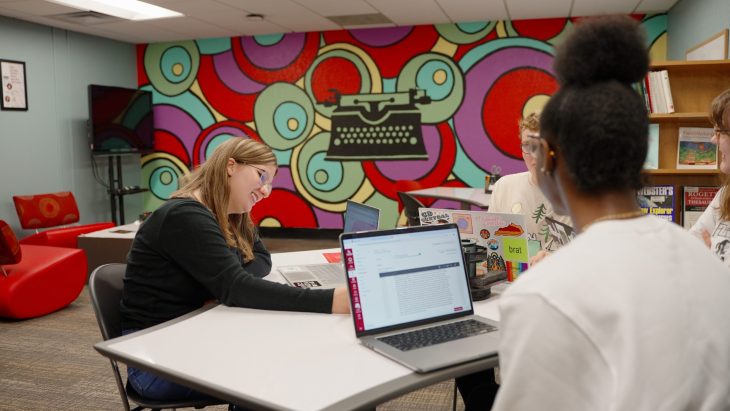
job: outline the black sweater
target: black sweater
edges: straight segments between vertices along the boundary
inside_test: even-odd
[[[261,279],[272,269],[270,255],[258,237],[254,244],[255,259],[244,264],[240,252],[228,246],[219,225],[210,211],[200,203],[191,199],[171,199],[157,210],[140,226],[128,255],[123,294],[121,304],[122,330],[146,328],[183,315],[201,307],[207,301],[215,299],[226,305],[263,309],[331,313],[333,290],[313,290],[296,288]]]

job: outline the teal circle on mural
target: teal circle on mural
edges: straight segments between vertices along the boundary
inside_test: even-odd
[[[160,67],[166,79],[173,83],[179,83],[183,81],[188,77],[191,67],[189,55],[184,48],[177,46],[166,49],[161,58]]]
[[[279,135],[288,140],[292,140],[300,137],[307,123],[307,112],[298,104],[290,102],[285,102],[278,106],[274,112],[274,126]]]
[[[440,101],[447,97],[453,89],[454,74],[451,66],[441,61],[429,61],[419,68],[416,75],[416,84],[418,88],[427,89],[430,99]]]
[[[284,33],[274,34],[261,35],[253,36],[253,40],[258,44],[262,46],[271,46],[280,42],[284,37]]]
[[[447,56],[435,53],[427,53],[416,56],[406,64],[399,75],[396,87],[399,92],[405,92],[413,88],[425,90],[426,94],[432,99],[432,103],[419,106],[422,117],[422,122],[428,124],[434,124],[450,119],[459,107],[464,97],[464,80],[460,68]]]
[[[309,161],[313,166],[307,168],[307,177],[317,189],[323,192],[331,191],[343,182],[343,168],[341,162],[327,161],[326,158],[326,152],[318,152],[311,157]]]
[[[434,26],[438,32],[443,38],[452,43],[459,44],[468,44],[473,43],[482,39],[490,33],[495,28],[497,23],[493,21],[491,22],[481,23],[477,22],[471,23],[447,24],[439,24]]]
[[[146,73],[153,87],[161,93],[170,96],[174,96],[182,93],[188,89],[196,79],[200,60],[200,53],[194,40],[175,43],[154,43],[147,46],[144,57],[144,65]]]
[[[231,39],[228,37],[222,37],[220,38],[211,38],[201,39],[195,40],[197,46],[201,54],[208,55],[220,54],[231,49]]]
[[[284,150],[291,149],[303,141],[310,133],[314,124],[314,110],[311,100],[303,90],[291,84],[283,83],[275,83],[270,85],[259,94],[254,107],[254,119],[257,131],[264,142],[275,149]]]
[[[210,140],[205,148],[205,158],[207,159],[211,157],[214,151],[219,145],[228,140],[235,137],[229,134],[220,134]]]
[[[152,194],[159,199],[164,200],[168,199],[172,193],[178,189],[179,185],[179,171],[176,167],[169,165],[165,159],[160,158],[149,162],[145,165],[144,175],[148,173],[148,183]]]
[[[365,174],[359,161],[329,161],[325,158],[331,136],[329,132],[321,132],[309,139],[300,147],[296,160],[296,164],[291,165],[296,168],[301,184],[309,194],[322,201],[333,203],[340,203],[352,197],[358,190],[365,180]]]
[[[372,90],[372,85],[370,73],[367,65],[359,56],[352,52],[340,49],[332,50],[320,55],[314,60],[305,74],[304,81],[304,88],[311,101],[316,101],[313,89],[312,77],[318,65],[324,61],[331,58],[342,58],[352,63],[355,67],[360,77],[360,85],[359,94],[369,94]],[[328,107],[322,104],[316,103],[315,108],[318,113],[328,118],[332,115],[332,112],[338,107],[332,106]]]

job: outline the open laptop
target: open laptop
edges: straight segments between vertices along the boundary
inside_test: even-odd
[[[345,279],[343,267],[341,262],[335,263],[327,263],[303,265],[280,266],[277,269],[287,282],[291,285],[302,288],[332,288],[345,285]],[[375,207],[353,201],[347,200],[344,216],[344,232],[353,232],[360,231],[377,230],[379,226],[380,209]]]
[[[351,309],[356,335],[362,344],[418,372],[426,372],[496,354],[499,340],[496,322],[474,315],[466,268],[463,257],[458,226],[449,224],[410,227],[398,229],[366,232],[343,233],[340,238],[350,296]],[[456,335],[445,341],[443,336],[452,332]],[[428,336],[437,326],[436,335]]]

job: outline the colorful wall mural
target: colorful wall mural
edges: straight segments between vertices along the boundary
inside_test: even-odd
[[[153,92],[155,123],[155,152],[142,158],[143,184],[151,189],[145,200],[145,210],[154,210],[177,188],[181,177],[203,161],[221,142],[238,135],[261,140],[273,148],[280,168],[271,195],[253,210],[254,220],[264,226],[306,228],[340,228],[347,198],[381,208],[381,227],[394,226],[405,219],[399,211],[396,192],[402,189],[424,188],[441,185],[483,187],[486,172],[514,173],[525,170],[519,146],[517,121],[522,115],[541,108],[558,86],[552,70],[553,50],[574,24],[575,19],[543,19],[268,35],[138,45],[138,87]],[[666,15],[635,16],[647,30],[647,41],[653,61],[666,59]],[[428,205],[443,208],[458,208],[456,203],[440,200]]]

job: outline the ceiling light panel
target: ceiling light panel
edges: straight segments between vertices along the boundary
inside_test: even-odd
[[[135,21],[183,16],[178,12],[140,1],[132,0],[47,0],[47,1],[68,6],[83,11],[93,11]]]

